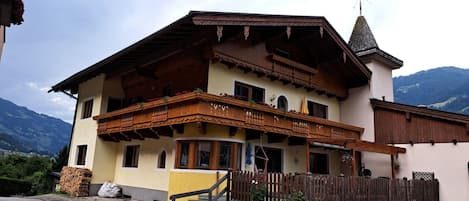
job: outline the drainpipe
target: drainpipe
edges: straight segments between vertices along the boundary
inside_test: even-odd
[[[61,92],[65,94],[70,97],[76,101],[74,114],[72,122],[72,128],[70,134],[68,146],[68,159],[70,159],[71,145],[74,129],[75,124],[76,120],[77,113],[78,99],[78,98],[67,92],[63,90]],[[67,160],[68,161],[67,163],[71,162]]]

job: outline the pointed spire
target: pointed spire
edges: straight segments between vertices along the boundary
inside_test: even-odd
[[[358,16],[352,33],[349,41],[349,45],[353,51],[358,52],[374,48],[378,48],[378,45],[368,25],[364,16]]]

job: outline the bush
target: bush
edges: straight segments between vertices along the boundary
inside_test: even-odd
[[[30,192],[32,184],[28,182],[23,180],[14,179],[2,177],[0,177],[0,187],[1,185],[0,192],[0,196],[5,196],[22,194],[26,194]]]

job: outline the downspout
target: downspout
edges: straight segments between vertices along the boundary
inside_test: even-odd
[[[67,92],[63,90],[61,92],[65,94],[70,97],[76,101],[74,114],[72,122],[72,128],[70,134],[68,146],[68,159],[70,159],[71,146],[73,134],[75,125],[77,112],[78,102],[78,98]],[[67,160],[67,166],[70,161]]]

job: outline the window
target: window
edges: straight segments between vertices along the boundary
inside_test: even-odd
[[[233,145],[232,143],[222,142],[221,141],[220,146],[219,162],[218,164],[221,169],[227,169],[231,167],[231,161],[232,145]]]
[[[320,174],[329,174],[328,156],[327,154],[317,153],[310,153],[310,171],[311,173]]]
[[[255,155],[255,163],[256,167],[260,170],[265,168],[265,160],[262,158],[265,158],[264,153],[262,153],[262,150],[263,149],[268,158],[267,169],[268,172],[282,172],[282,149],[262,147],[264,148],[261,149],[259,146],[256,146],[255,149],[256,150]]]
[[[78,145],[77,148],[77,156],[76,165],[85,165],[86,158],[87,146],[88,145]]]
[[[230,168],[235,169],[240,169],[241,167],[242,148],[240,143],[220,141],[207,141],[186,140],[177,142],[176,157],[176,168],[201,169],[210,169],[212,170],[225,169],[225,170]]]
[[[308,102],[308,111],[310,116],[313,116],[326,119],[329,117],[327,117],[328,111],[328,106],[313,102],[309,101]]]
[[[119,99],[114,98],[110,97],[108,97],[107,110],[107,112],[111,112],[122,108],[121,105],[122,107],[122,101]]]
[[[184,168],[188,168],[189,162],[189,151],[190,143],[188,142],[180,142],[179,145],[179,155],[178,167]]]
[[[241,99],[248,101],[253,101],[257,103],[264,103],[264,98],[265,90],[262,88],[257,87],[238,82],[235,82],[235,97],[239,97]]]
[[[163,169],[165,168],[166,160],[166,152],[164,151],[162,151],[159,156],[158,161],[158,168],[162,168]]]
[[[93,103],[93,99],[89,99],[91,100],[86,101],[83,103],[82,112],[82,119],[85,119],[91,117],[92,113]]]
[[[125,153],[124,158],[123,167],[138,167],[138,161],[140,145],[131,145],[125,147]]]
[[[210,164],[211,146],[211,142],[199,142],[198,144],[196,154],[197,152],[197,167],[200,168],[209,168]]]
[[[279,98],[278,96],[277,104],[277,108],[283,111],[288,111],[288,102],[285,96],[280,96]]]

